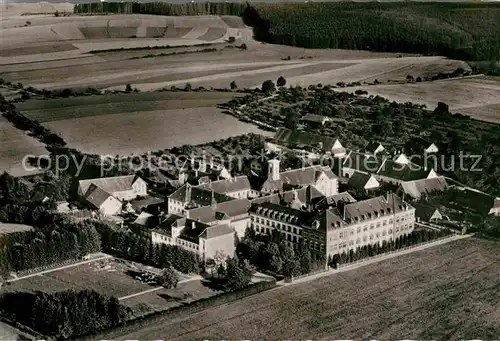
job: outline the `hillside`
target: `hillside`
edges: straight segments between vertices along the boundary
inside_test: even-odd
[[[82,4],[75,6],[75,13],[97,13],[101,12],[154,14],[175,16],[180,15],[237,15],[242,16],[246,24],[252,26],[256,39],[267,42],[310,48],[329,48],[429,54],[438,54],[457,59],[474,60],[500,60],[500,3],[437,3],[399,2],[383,3],[375,2],[365,3],[343,2],[305,3],[252,3],[248,5],[241,3],[203,3],[171,4],[160,2],[152,3],[104,3]]]

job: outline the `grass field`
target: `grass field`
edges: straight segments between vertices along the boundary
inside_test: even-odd
[[[18,104],[18,109],[24,114],[41,122],[50,129],[63,137],[69,146],[89,153],[123,155],[141,153],[151,150],[159,150],[185,144],[199,144],[250,132],[267,134],[254,126],[240,121],[230,115],[222,114],[220,109],[216,108],[217,104],[226,102],[237,94],[232,93],[218,92],[150,92],[152,93],[123,94],[83,97],[48,100],[32,100]]]
[[[469,238],[420,251],[349,271],[280,289],[268,291],[227,305],[209,309],[185,318],[166,318],[135,331],[123,333],[117,331],[105,336],[116,339],[151,339],[167,335],[168,340],[238,339],[270,340],[283,339],[313,339],[317,340],[338,339],[423,339],[446,340],[471,339],[496,339],[500,333],[500,281],[498,275],[500,268],[499,243]]]
[[[361,87],[349,88],[349,92],[359,89],[367,90],[369,94],[382,96],[392,101],[401,102],[410,102],[428,105],[429,110],[435,108],[438,102],[444,102],[449,105],[451,111],[470,115],[478,119],[496,123],[500,123],[500,111],[497,109],[500,104],[500,80],[497,81],[491,78],[483,77],[475,77],[466,79],[435,81],[437,82],[407,84],[367,86]]]
[[[24,168],[22,162],[23,158],[27,155],[34,155],[38,156],[43,155],[47,155],[48,153],[43,144],[39,143],[37,140],[16,128],[2,116],[0,114],[0,172],[2,173],[6,171],[13,175],[20,176],[32,173]]]

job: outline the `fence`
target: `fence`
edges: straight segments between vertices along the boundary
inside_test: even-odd
[[[329,268],[327,267],[322,269],[321,269],[305,274],[297,276],[287,277],[285,278],[285,282],[287,283],[291,283],[296,280],[297,280],[311,276],[329,271]]]
[[[363,263],[371,260],[380,258],[388,255],[395,254],[408,250],[434,243],[441,240],[450,239],[456,237],[455,233],[454,235],[450,235],[434,239],[430,241],[424,242],[417,244],[398,249],[393,251],[389,251],[384,253],[354,261],[342,264],[338,264],[337,267],[338,269],[347,267],[353,265]]]
[[[155,323],[159,323],[163,318],[173,318],[190,315],[212,307],[230,303],[235,301],[276,287],[276,280],[266,281],[256,283],[241,290],[226,293],[206,298],[180,306],[154,312],[129,321],[121,326],[106,330],[96,335],[88,335],[74,340],[93,340],[100,339],[100,340],[113,338],[116,333],[125,333],[136,330]]]

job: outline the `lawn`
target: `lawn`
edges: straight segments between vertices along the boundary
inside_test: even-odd
[[[426,339],[446,340],[469,339],[493,339],[500,335],[500,282],[498,276],[500,269],[499,242],[474,239],[465,239],[394,258],[346,272],[332,275],[312,281],[258,294],[230,304],[209,309],[192,316],[174,319],[168,317],[135,331],[126,333],[114,332],[111,338],[130,339],[153,339],[167,334],[169,340],[234,339],[274,340],[297,339]]]
[[[53,292],[71,289],[77,290],[92,289],[103,294],[117,297],[118,298],[151,289],[152,286],[139,281],[126,273],[131,269],[127,265],[113,261],[97,261],[89,263],[43,274],[16,281],[5,287],[8,291],[21,290],[46,291]]]

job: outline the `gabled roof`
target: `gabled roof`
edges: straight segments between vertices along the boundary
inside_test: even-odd
[[[320,200],[315,205],[319,208],[326,208],[334,206],[336,206],[340,203],[351,203],[356,202],[356,200],[352,195],[347,192],[342,192],[332,196],[326,197]]]
[[[454,187],[454,190],[450,192],[451,200],[465,208],[468,208],[473,210],[484,216],[491,214],[492,209],[500,209],[500,199],[492,195],[470,188]]]
[[[425,179],[410,181],[401,183],[401,187],[404,193],[414,199],[419,199],[422,194],[427,194],[439,191],[444,191],[448,186],[446,181],[444,177],[440,176],[440,177]]]
[[[420,219],[424,221],[430,221],[430,220],[435,214],[441,217],[441,213],[440,213],[438,208],[430,205],[419,203],[415,203],[411,205],[415,208],[415,216]]]
[[[434,143],[424,138],[420,137],[412,137],[405,145],[405,150],[411,153],[415,153],[419,154],[424,152],[423,151],[433,145]]]
[[[153,227],[151,226],[155,223],[158,223],[158,218],[155,216],[149,213],[145,212],[141,212],[134,222],[132,222],[136,225],[139,225],[145,227]]]
[[[279,144],[292,145],[301,148],[305,147],[320,148],[321,144],[321,150],[327,152],[331,151],[334,145],[338,139],[326,136],[313,134],[311,133],[284,128],[280,128],[277,132],[274,137],[274,141]]]
[[[199,237],[201,238],[208,239],[216,238],[221,236],[230,234],[234,234],[234,230],[228,225],[217,225],[219,226],[214,226],[208,227],[203,231]]]
[[[179,201],[186,204],[192,202],[198,205],[204,206],[208,206],[212,204],[212,198],[214,198],[217,203],[233,200],[235,199],[224,194],[218,193],[207,188],[207,185],[193,186],[189,184],[185,184],[168,197],[173,200]]]
[[[247,176],[243,175],[244,176],[239,176],[229,179],[222,180],[210,182],[208,185],[211,189],[218,193],[222,193],[223,194],[241,191],[246,190],[250,190],[251,188],[249,180]]]
[[[90,179],[84,180],[80,180],[79,183],[82,193],[86,193],[91,184],[93,184],[99,187],[105,191],[111,194],[115,192],[127,191],[132,189],[132,185],[139,177],[135,175],[128,175],[124,176]]]
[[[100,208],[103,203],[110,197],[112,197],[112,195],[100,187],[95,185],[96,184],[91,184],[88,188],[88,189],[85,195],[85,199],[97,208]]]
[[[306,121],[316,123],[322,123],[325,121],[331,120],[328,117],[320,115],[308,113],[301,118],[301,121]]]
[[[198,208],[194,209],[188,211],[189,218],[195,220],[199,220],[202,222],[209,223],[214,221],[219,220],[236,217],[242,215],[247,214],[251,206],[250,200],[246,199],[235,199],[235,200],[219,203],[216,207],[208,206]]]
[[[308,167],[296,169],[283,172],[280,173],[280,180],[284,183],[292,185],[306,185],[315,184],[321,174],[325,174],[329,179],[337,179],[337,177],[328,166],[323,166],[325,167],[317,165]]]
[[[355,171],[351,178],[349,179],[348,184],[349,186],[360,189],[364,189],[368,181],[369,181],[372,176],[371,174],[361,173],[362,172]]]
[[[370,142],[365,148],[365,152],[367,153],[374,154],[380,146],[381,148],[382,146],[382,150],[386,150],[385,149],[381,143],[377,142]]]
[[[25,232],[35,230],[32,226],[20,224],[2,223],[0,221],[0,235],[5,234],[7,234],[19,232]]]
[[[397,163],[390,159],[386,159],[378,171],[377,175],[383,176],[394,179],[404,181],[411,181],[425,179],[429,176],[429,173],[433,170],[429,168],[426,170],[425,168],[414,163],[410,163],[406,165]]]
[[[379,157],[367,155],[362,153],[351,151],[344,160],[343,164],[343,168],[348,168],[357,170],[361,172],[368,173],[376,173],[383,163],[383,159]]]
[[[400,212],[406,207],[411,208],[408,204],[402,202],[400,198],[393,194],[391,194],[386,198],[382,196],[352,203],[345,205],[343,211],[343,219],[348,223],[354,223],[360,221],[369,220],[381,215],[391,215],[395,213]]]
[[[268,202],[256,205],[255,205],[250,208],[250,212],[276,220],[296,225],[298,226],[307,222],[311,218],[311,213],[295,209],[289,207],[271,203]]]

